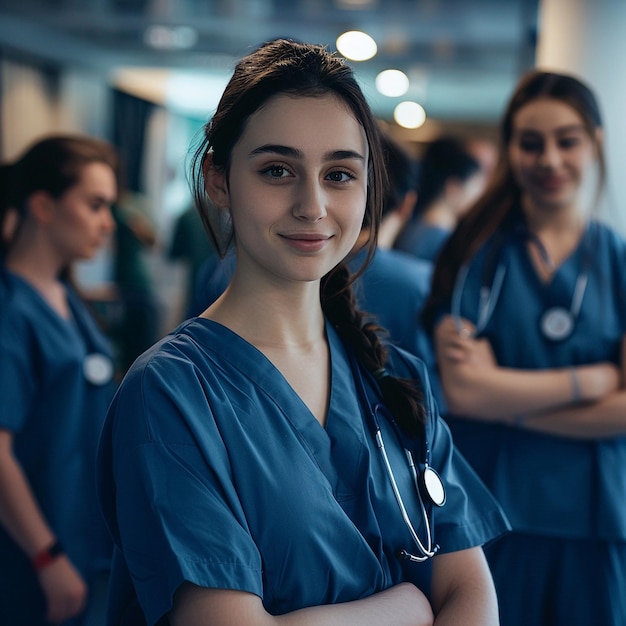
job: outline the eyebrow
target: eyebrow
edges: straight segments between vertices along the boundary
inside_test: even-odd
[[[299,150],[295,148],[287,146],[274,144],[265,144],[251,151],[248,155],[251,157],[262,154],[277,154],[282,156],[300,159],[304,159],[304,154]],[[351,150],[338,150],[328,152],[323,155],[324,161],[342,160],[355,159],[365,162],[365,157],[358,152]]]
[[[585,126],[581,124],[573,124],[565,126],[557,127],[554,131],[559,134],[578,131],[586,132]],[[521,134],[531,134],[542,135],[544,132],[531,128],[518,128],[517,132]]]

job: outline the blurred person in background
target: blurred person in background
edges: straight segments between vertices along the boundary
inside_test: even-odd
[[[0,168],[0,214],[3,228],[0,275],[0,543],[0,624],[9,626],[84,625],[99,575],[109,570],[112,546],[97,505],[95,489],[95,460],[98,437],[113,390],[113,365],[110,347],[69,278],[73,262],[92,258],[113,232],[115,227],[110,208],[117,195],[116,156],[109,144],[82,136],[52,136],[35,143],[17,160]]]
[[[480,162],[470,153],[462,140],[454,137],[441,137],[429,143],[420,159],[418,196],[412,217],[397,238],[395,247],[419,258],[432,262],[436,259],[440,249],[456,225],[458,219],[471,205],[484,189],[485,180],[481,168]]]
[[[454,441],[504,507],[514,531],[486,550],[498,591],[503,626],[623,626],[626,622],[626,394],[626,240],[597,219],[596,209],[605,178],[602,119],[596,98],[589,88],[573,76],[533,70],[521,79],[501,120],[501,158],[489,188],[460,223],[444,247],[436,265],[426,319],[434,326],[437,358]]]
[[[486,187],[495,171],[499,158],[499,149],[496,141],[484,136],[475,136],[465,140],[465,145],[468,152],[479,162],[483,179],[483,188]]]

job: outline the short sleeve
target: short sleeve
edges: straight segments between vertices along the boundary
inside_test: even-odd
[[[175,590],[186,580],[203,587],[238,589],[262,596],[261,565],[259,553],[252,538],[230,476],[228,456],[215,423],[212,419],[211,403],[190,366],[178,362],[175,369],[166,363],[150,363],[129,373],[122,385],[110,409],[99,452],[99,479],[100,495],[105,517],[116,542],[122,551],[140,603],[149,624],[154,624],[170,610]],[[196,434],[185,418],[188,411],[206,410],[205,428],[210,432],[202,435],[203,442],[210,441],[210,446],[197,444]]]

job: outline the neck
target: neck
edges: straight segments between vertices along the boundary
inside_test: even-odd
[[[539,207],[528,201],[522,200],[522,209],[529,229],[537,235],[544,233],[553,233],[570,234],[573,232],[579,233],[584,229],[585,219],[575,206],[567,205],[559,207]]]
[[[36,241],[31,241],[19,238],[8,253],[5,264],[8,269],[24,278],[33,284],[41,286],[57,284],[59,280],[59,276],[64,266],[61,260],[46,246],[38,245]]]
[[[221,297],[201,315],[229,328],[258,348],[267,348],[293,350],[308,347],[325,337],[324,318],[320,302],[319,281],[294,284],[293,289],[285,290],[284,286],[274,288],[266,283],[261,285],[251,283],[235,273],[230,285]]]
[[[529,231],[535,236],[535,246],[530,242],[531,255],[535,257],[538,265],[544,264],[546,276],[550,276],[553,272],[573,251],[578,245],[583,235],[585,228],[585,220],[577,211],[569,207],[565,207],[555,210],[539,209],[522,205]]]

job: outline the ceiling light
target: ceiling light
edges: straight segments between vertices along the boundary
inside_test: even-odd
[[[348,31],[339,36],[336,42],[337,49],[345,58],[355,61],[364,61],[370,59],[376,55],[377,51],[377,45],[373,38],[365,33],[358,31]]]
[[[394,119],[399,126],[409,129],[415,129],[421,127],[424,123],[426,119],[426,114],[424,108],[416,102],[410,101],[404,101],[397,105],[394,110]]]
[[[176,49],[188,49],[194,46],[198,39],[198,32],[193,28],[186,26],[177,26],[175,27],[154,25],[148,28],[144,34],[144,41],[152,48],[169,50]]]
[[[336,0],[335,3],[336,7],[340,9],[351,10],[357,10],[374,9],[378,3],[378,0]]]
[[[377,90],[383,95],[391,97],[403,96],[408,90],[409,86],[409,79],[405,73],[396,69],[389,69],[381,72],[377,75],[375,82]]]

